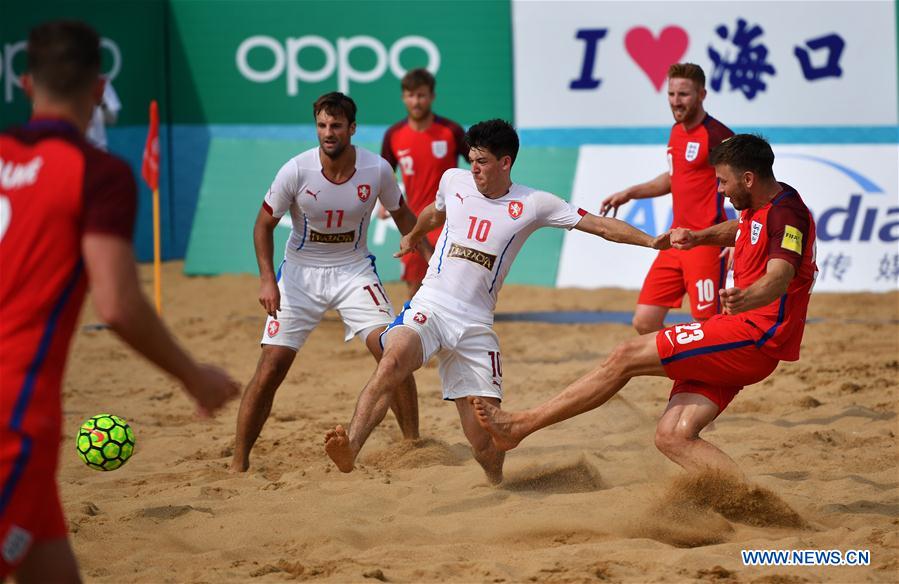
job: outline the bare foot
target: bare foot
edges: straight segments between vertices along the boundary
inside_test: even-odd
[[[490,433],[494,446],[503,451],[507,451],[516,447],[525,436],[516,431],[516,418],[518,414],[504,411],[476,397],[467,398],[474,407],[476,416],[479,424]]]
[[[234,473],[243,473],[248,471],[249,465],[249,461],[239,461],[235,459],[234,461],[233,459],[229,468],[229,472]]]
[[[325,448],[326,452],[341,472],[348,473],[352,471],[354,467],[355,456],[350,446],[348,437],[346,432],[342,426],[338,425],[335,429],[327,432],[325,436]]]

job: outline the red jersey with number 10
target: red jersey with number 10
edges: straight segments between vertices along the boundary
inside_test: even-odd
[[[766,274],[768,261],[772,259],[782,259],[789,262],[796,270],[785,294],[767,306],[748,311],[738,315],[759,329],[760,335],[755,345],[764,353],[779,360],[794,361],[798,359],[810,295],[817,272],[815,261],[816,238],[814,221],[810,212],[795,189],[781,182],[782,190],[772,201],[757,210],[748,209],[741,212],[735,245],[734,272],[736,288],[745,289]]]
[[[723,204],[723,196],[718,193],[717,180],[714,168],[709,162],[709,153],[733,133],[728,127],[707,114],[702,123],[688,131],[679,122],[672,127],[668,145],[668,159],[673,208],[673,219],[672,226],[697,230],[706,228],[726,220]]]
[[[456,122],[435,115],[432,125],[422,131],[416,131],[409,125],[408,120],[400,121],[389,128],[385,134],[382,146],[381,156],[387,160],[394,169],[399,165],[409,207],[416,215],[435,200],[440,180],[446,170],[457,167],[458,156],[467,159],[468,151],[464,138],[464,131]]]
[[[131,241],[136,207],[136,187],[130,170],[124,162],[89,145],[74,126],[59,120],[35,120],[26,126],[0,134],[0,287],[0,436],[3,456],[17,456],[13,443],[29,444],[32,439],[49,447],[55,458],[61,422],[61,382],[71,338],[85,293],[87,280],[82,255],[82,237],[86,232],[111,234]]]

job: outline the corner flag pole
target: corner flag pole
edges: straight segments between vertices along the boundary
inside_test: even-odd
[[[161,288],[161,245],[159,180],[159,119],[157,102],[153,100],[150,105],[149,116],[150,117],[148,135],[143,154],[142,175],[147,184],[153,192],[152,204],[153,218],[154,258],[154,294],[157,313],[162,315]]]

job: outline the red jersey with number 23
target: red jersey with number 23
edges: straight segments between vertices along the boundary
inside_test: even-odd
[[[745,289],[766,274],[768,260],[781,259],[790,263],[796,271],[785,294],[771,304],[737,315],[760,330],[756,345],[763,353],[779,360],[792,361],[798,360],[810,296],[817,273],[815,261],[816,238],[814,221],[810,212],[795,189],[781,182],[782,190],[773,200],[758,210],[746,209],[741,214],[736,238],[734,260],[735,287]]]

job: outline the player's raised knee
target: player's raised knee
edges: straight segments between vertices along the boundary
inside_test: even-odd
[[[658,425],[655,437],[655,444],[658,450],[667,456],[675,456],[686,448],[695,437],[692,433],[679,426],[668,426]]]

